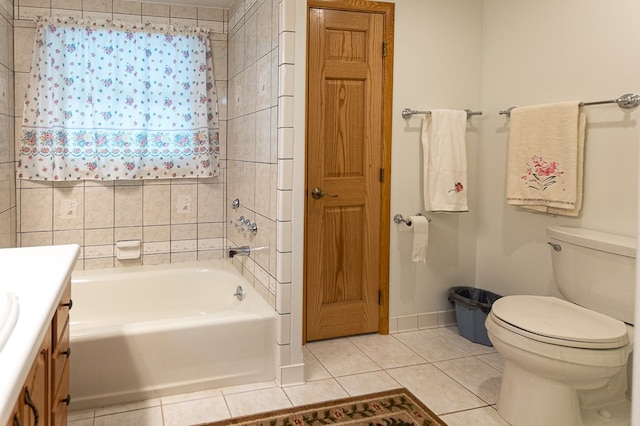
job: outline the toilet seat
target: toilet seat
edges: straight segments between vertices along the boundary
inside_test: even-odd
[[[511,331],[533,340],[560,346],[589,349],[611,349],[623,347],[629,343],[626,326],[623,322],[568,302],[554,297],[523,295],[514,295],[498,299],[492,306],[490,317],[501,326]]]

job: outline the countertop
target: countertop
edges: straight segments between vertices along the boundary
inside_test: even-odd
[[[57,307],[57,302],[61,298],[66,282],[70,277],[79,253],[79,245],[69,245],[0,249],[0,289],[7,289],[18,295],[20,311],[14,330],[0,353],[0,425],[7,424],[12,410],[46,332]]]

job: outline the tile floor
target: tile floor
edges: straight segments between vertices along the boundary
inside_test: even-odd
[[[382,336],[374,334],[309,343],[304,349],[306,384],[297,386],[280,387],[274,382],[232,387],[154,399],[138,402],[70,413],[68,426],[146,425],[153,426],[181,426],[221,420],[234,417],[401,387],[406,387],[451,426],[462,425],[508,425],[500,417],[495,409],[504,361],[493,348],[473,343],[458,335],[456,326]]]

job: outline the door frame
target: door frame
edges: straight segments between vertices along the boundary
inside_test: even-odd
[[[381,129],[382,134],[381,161],[384,176],[381,183],[380,218],[380,249],[379,256],[380,262],[378,270],[380,279],[380,301],[378,311],[378,333],[383,334],[389,334],[389,274],[390,228],[390,214],[391,170],[392,128],[394,29],[395,3],[361,0],[307,0],[306,18],[307,22],[307,53],[309,40],[308,31],[309,27],[308,20],[311,8],[320,8],[373,13],[378,13],[384,15],[384,42],[385,54],[383,58],[383,105]],[[303,344],[307,342],[306,333],[307,267],[305,254],[303,268]],[[305,152],[308,141],[307,133],[309,116],[308,105],[308,98],[309,88],[308,81],[309,57],[308,52],[306,56],[305,100]],[[304,236],[306,242],[307,232],[308,197],[305,197],[304,211],[305,225]],[[305,194],[308,194],[307,181],[307,168],[305,159]]]

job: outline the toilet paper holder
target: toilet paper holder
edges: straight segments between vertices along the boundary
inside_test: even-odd
[[[403,222],[408,226],[411,226],[411,220],[406,219],[405,220],[401,214],[397,214],[393,217],[393,221],[397,224],[399,224]],[[427,217],[427,221],[430,222],[431,222],[431,218]],[[418,216],[422,216],[421,212],[416,215]]]

